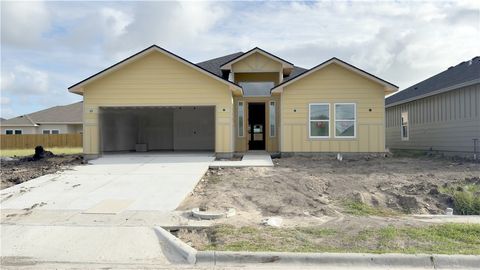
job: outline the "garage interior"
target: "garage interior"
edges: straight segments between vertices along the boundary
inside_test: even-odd
[[[175,107],[100,107],[100,125],[101,147],[101,152],[134,151],[215,151],[215,106],[177,106]]]

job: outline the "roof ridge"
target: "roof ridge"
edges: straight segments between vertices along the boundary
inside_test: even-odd
[[[201,62],[196,63],[196,65],[197,65],[207,62],[219,59],[230,56],[238,54],[244,54],[244,52],[240,51],[238,52],[237,52],[221,56],[214,58],[208,59]]]

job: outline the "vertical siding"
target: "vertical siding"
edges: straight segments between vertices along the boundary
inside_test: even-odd
[[[282,93],[281,120],[282,124],[281,151],[286,152],[385,152],[384,133],[385,114],[384,103],[384,91],[382,86],[336,64],[332,64],[284,88]],[[346,139],[334,138],[334,108],[333,103],[356,103],[357,117],[356,129],[357,131],[356,138]],[[330,139],[310,139],[308,133],[309,103],[331,103]]]
[[[233,126],[233,98],[228,86],[178,61],[158,52],[153,52],[129,64],[114,72],[87,85],[84,91],[84,154],[99,154],[99,136],[98,115],[99,107],[106,106],[158,106],[201,105],[212,105],[216,107],[215,118],[215,152],[228,153],[233,152],[232,130]]]
[[[386,109],[387,117],[387,126],[386,130],[387,142],[387,147],[393,149],[409,149],[450,151],[469,152],[473,152],[473,138],[480,138],[480,84],[476,84],[451,91],[391,107]],[[401,141],[400,124],[400,116],[402,111],[408,111],[409,115],[409,141]]]

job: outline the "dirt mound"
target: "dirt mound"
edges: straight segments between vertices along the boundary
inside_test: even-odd
[[[199,207],[218,210],[233,207],[240,211],[259,213],[264,216],[312,216],[333,215],[343,211],[347,201],[357,201],[371,207],[386,208],[403,213],[427,214],[443,213],[446,207],[451,207],[452,201],[450,196],[441,192],[443,186],[467,181],[476,182],[480,173],[480,163],[457,163],[449,160],[422,158],[400,158],[392,157],[384,158],[367,156],[365,157],[349,158],[339,161],[330,157],[298,157],[275,159],[275,168],[235,168],[211,170],[206,174],[194,191],[182,204],[179,209],[184,210]]]
[[[35,159],[33,157],[29,157],[16,160],[2,160],[0,168],[1,188],[2,189],[39,177],[43,175],[53,173],[67,169],[73,166],[82,164],[83,159],[81,155],[54,155],[50,153],[44,153],[43,158]]]

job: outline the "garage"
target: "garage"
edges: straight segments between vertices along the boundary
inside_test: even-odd
[[[163,107],[99,107],[99,122],[101,142],[100,148],[102,152],[135,151],[215,151],[215,106],[175,106]]]

